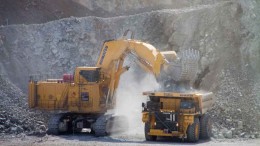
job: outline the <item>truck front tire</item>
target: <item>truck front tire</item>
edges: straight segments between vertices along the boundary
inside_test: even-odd
[[[190,142],[197,142],[199,140],[200,132],[200,123],[198,118],[195,118],[194,121],[194,123],[188,126],[187,133],[187,140]]]
[[[150,123],[145,123],[145,128],[144,126],[145,133],[145,137],[147,141],[156,141],[157,137],[158,136],[154,136],[148,135],[148,134],[150,130]]]

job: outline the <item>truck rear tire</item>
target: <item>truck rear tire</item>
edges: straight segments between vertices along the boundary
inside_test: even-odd
[[[210,116],[207,114],[203,114],[205,115],[201,116],[200,121],[200,138],[203,139],[209,139],[211,137],[212,133],[212,122]]]
[[[145,133],[145,137],[147,141],[156,141],[157,137],[158,136],[154,136],[148,135],[148,134],[150,130],[150,123],[145,123],[145,128],[144,126]]]
[[[194,123],[188,126],[187,133],[187,140],[190,142],[197,142],[199,140],[200,132],[200,123],[198,118],[195,118],[194,121]]]

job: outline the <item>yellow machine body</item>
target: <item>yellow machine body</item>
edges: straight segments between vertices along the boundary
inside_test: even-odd
[[[121,74],[128,70],[129,66],[123,66],[124,60],[127,55],[130,54],[134,55],[138,64],[145,70],[157,76],[161,73],[160,72],[167,64],[166,58],[172,59],[176,58],[176,53],[173,51],[161,52],[151,45],[137,40],[123,39],[108,41],[104,43],[95,67],[77,67],[74,72],[74,76],[72,81],[66,82],[61,79],[49,79],[42,81],[37,81],[31,80],[29,83],[29,104],[30,108],[34,108],[48,110],[62,110],[71,112],[86,113],[103,113],[114,107],[115,103],[114,95],[116,90],[117,89]]]
[[[30,90],[29,99],[29,106],[32,108],[44,109],[49,110],[64,110],[74,112],[79,112],[84,113],[91,112],[95,113],[104,112],[105,103],[103,98],[99,98],[104,96],[102,91],[101,93],[102,86],[104,86],[103,78],[99,78],[99,74],[100,68],[98,67],[78,67],[75,71],[75,76],[73,82],[64,82],[60,79],[55,80],[55,79],[51,80],[41,81],[38,82],[32,81],[29,84],[29,92]],[[95,74],[96,74],[96,79],[93,74],[94,79],[88,80],[84,78],[84,74],[89,72]]]

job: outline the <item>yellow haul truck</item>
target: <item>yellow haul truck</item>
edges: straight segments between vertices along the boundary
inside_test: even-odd
[[[167,92],[145,92],[142,94],[149,96],[150,100],[142,104],[143,108],[142,116],[142,120],[145,124],[145,136],[146,140],[151,141],[155,141],[158,136],[171,137],[178,137],[184,139],[186,139],[191,142],[196,142],[200,139],[206,139],[210,138],[212,131],[212,122],[209,115],[205,112],[212,106],[213,102],[213,95],[211,92],[207,93],[189,93]]]
[[[187,58],[182,61],[174,51],[169,51],[161,52],[151,45],[134,39],[133,40],[133,32],[130,39],[126,39],[127,34],[127,30],[122,39],[108,41],[104,42],[103,46],[95,67],[90,67],[84,66],[76,68],[73,75],[64,75],[62,79],[50,79],[39,81],[31,79],[29,83],[29,107],[31,108],[47,110],[58,110],[64,112],[55,115],[51,117],[48,123],[48,133],[57,135],[58,134],[76,131],[80,131],[84,128],[88,128],[97,136],[104,136],[112,132],[111,123],[115,125],[114,127],[125,129],[116,124],[117,122],[121,123],[123,118],[111,114],[107,114],[107,111],[115,107],[115,93],[118,86],[121,74],[128,70],[129,66],[124,66],[125,57],[131,53],[135,60],[141,67],[143,69],[155,75],[158,79],[164,78],[163,76],[174,76],[178,81],[192,75],[194,68],[188,66],[193,66],[194,56],[196,59],[197,51],[189,51],[185,53]],[[184,67],[180,66],[179,64],[186,66]],[[176,66],[175,60],[178,62]]]

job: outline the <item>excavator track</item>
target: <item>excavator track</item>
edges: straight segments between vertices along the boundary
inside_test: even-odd
[[[94,133],[95,131],[95,136],[105,136],[109,134],[107,130],[107,124],[109,117],[112,117],[108,115],[103,115],[99,117],[96,121],[93,127]]]
[[[48,124],[48,128],[47,133],[53,135],[59,135],[60,133],[59,129],[59,125],[60,119],[65,115],[63,114],[56,114],[54,115],[49,119]]]
[[[96,120],[96,121],[93,127],[94,133],[95,131],[95,136],[103,136],[110,135],[111,133],[115,134],[116,133],[121,133],[127,131],[128,127],[128,122],[125,116],[116,116],[108,115],[104,115],[100,117]]]

